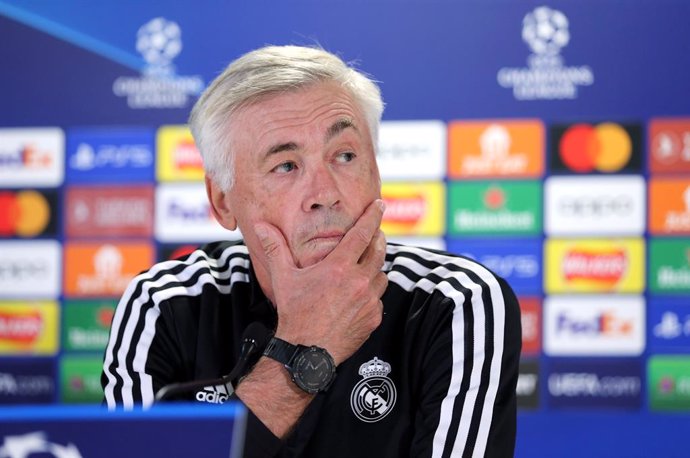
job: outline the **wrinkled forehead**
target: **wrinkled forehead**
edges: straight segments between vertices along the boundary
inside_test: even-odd
[[[232,113],[229,120],[229,135],[234,138],[233,145],[240,146],[237,142],[243,143],[260,141],[277,132],[284,134],[292,129],[312,129],[316,135],[328,135],[329,131],[344,125],[351,126],[370,139],[371,133],[361,108],[356,99],[349,90],[338,83],[330,81],[301,86],[282,91],[275,91],[261,95],[244,104]]]

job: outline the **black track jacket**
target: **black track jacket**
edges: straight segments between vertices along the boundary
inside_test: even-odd
[[[383,297],[384,313],[382,324],[353,356],[338,366],[336,379],[327,392],[316,395],[291,435],[283,443],[277,438],[249,411],[244,456],[317,457],[513,457],[516,429],[516,388],[521,340],[519,304],[508,284],[475,261],[446,253],[388,243],[384,269],[390,282]],[[274,330],[278,316],[258,285],[246,247],[242,243],[219,242],[206,245],[180,260],[163,261],[133,279],[116,309],[105,354],[102,380],[107,406],[150,406],[157,390],[169,383],[220,377],[230,371],[238,358],[242,333],[251,322],[260,321]],[[218,403],[232,397],[222,385],[190,393],[189,400]]]

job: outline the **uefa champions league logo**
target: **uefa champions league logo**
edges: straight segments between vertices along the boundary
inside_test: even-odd
[[[190,104],[190,98],[199,95],[204,87],[204,82],[200,76],[177,76],[173,61],[183,50],[182,30],[178,23],[162,17],[156,17],[142,25],[137,31],[135,43],[136,50],[140,53],[146,64],[142,70],[142,77],[118,77],[113,84],[113,91],[116,96],[126,97],[128,106],[133,109],[170,108],[184,108]]]
[[[522,38],[529,46],[535,54],[544,55],[554,55],[559,54],[561,49],[567,45],[570,39],[570,35],[568,27],[568,19],[562,12],[543,6],[526,15],[523,22]]]
[[[569,20],[563,12],[541,5],[525,15],[522,22],[522,38],[533,53],[527,58],[528,68],[505,67],[498,70],[497,81],[500,86],[511,89],[516,100],[552,100],[577,98],[579,86],[591,86],[594,82],[594,73],[588,65],[576,66],[565,66],[561,51],[569,44],[571,37]]]

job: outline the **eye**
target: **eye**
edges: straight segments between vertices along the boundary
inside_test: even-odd
[[[338,162],[345,163],[350,162],[354,160],[356,156],[354,152],[350,151],[340,152],[336,157],[336,161]]]
[[[272,169],[272,172],[277,173],[288,173],[296,169],[296,165],[295,163],[291,161],[287,161],[280,164]]]

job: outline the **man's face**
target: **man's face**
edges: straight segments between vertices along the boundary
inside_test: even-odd
[[[380,196],[380,179],[369,129],[364,117],[349,93],[334,83],[320,83],[298,90],[271,96],[241,109],[231,117],[230,126],[233,137],[235,172],[233,188],[225,196],[229,212],[221,216],[226,228],[236,222],[253,257],[263,250],[253,230],[254,223],[260,221],[271,223],[282,232],[298,267],[308,267],[318,262],[330,253],[371,202]]]

